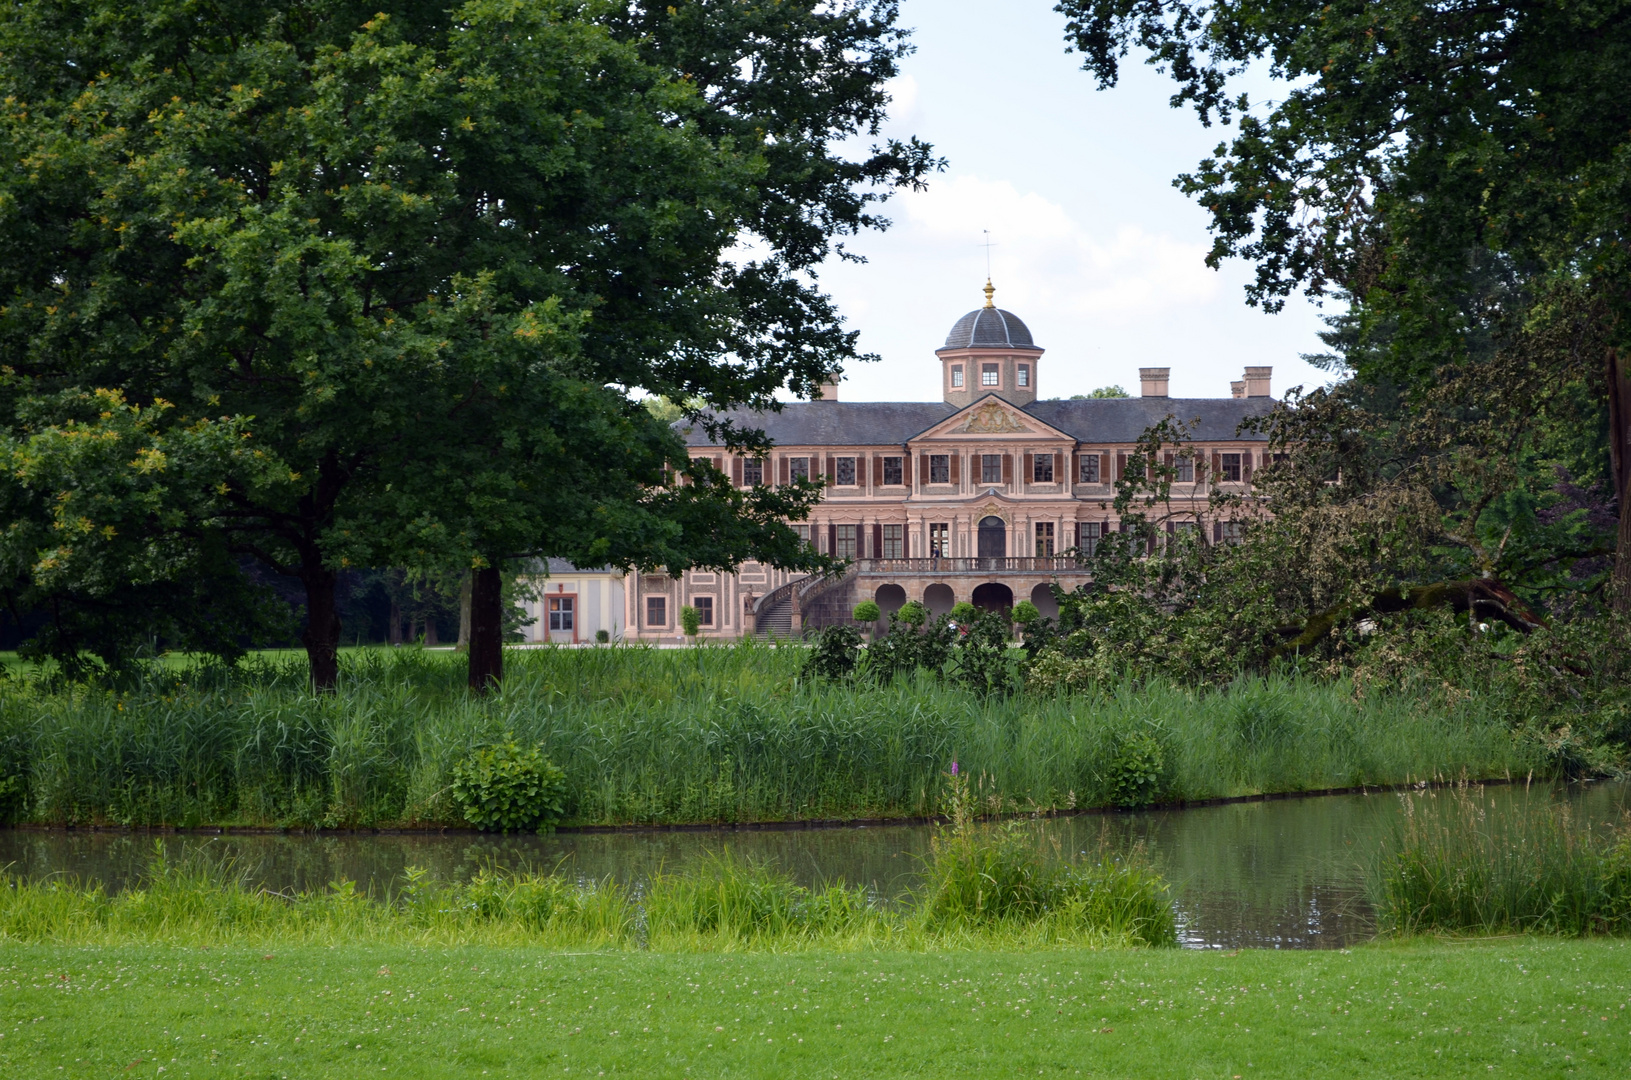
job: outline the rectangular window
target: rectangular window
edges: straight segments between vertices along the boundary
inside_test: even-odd
[[[810,473],[810,459],[806,457],[794,457],[789,459],[791,479],[795,482],[809,479]]]
[[[552,596],[547,598],[548,627],[550,631],[564,631],[569,632],[574,629],[575,597],[563,596]]]
[[[1002,456],[995,454],[981,455],[981,484],[1002,484]]]
[[[883,485],[898,485],[904,484],[903,473],[903,457],[883,457]]]
[[[1100,484],[1100,456],[1094,453],[1080,455],[1080,483],[1087,484]]]
[[[1040,454],[1033,457],[1033,475],[1032,482],[1038,484],[1054,482],[1054,456],[1050,454]]]
[[[647,596],[646,601],[646,624],[651,627],[663,627],[667,625],[667,608],[666,604],[667,598],[662,596]]]
[[[960,365],[953,365],[951,369],[951,384],[953,388],[962,388],[964,385],[964,368]]]
[[[1078,525],[1079,535],[1078,548],[1081,553],[1091,556],[1095,554],[1102,534],[1102,522],[1083,522]]]
[[[886,559],[899,559],[903,557],[903,525],[884,525],[882,531],[883,549],[881,556]]]
[[[754,459],[750,458],[743,461],[743,478],[744,486],[753,487],[763,485],[764,465],[763,459]]]
[[[838,558],[847,559],[853,559],[857,557],[857,526],[852,524],[848,525],[836,525],[836,550],[833,554]]]
[[[1035,553],[1037,557],[1049,557],[1055,554],[1055,524],[1050,522],[1037,522],[1035,526]]]
[[[835,483],[840,486],[854,486],[856,482],[856,459],[852,457],[837,457],[835,468]]]
[[[950,482],[949,471],[949,455],[929,455],[930,468],[929,482],[933,484],[946,484]]]
[[[999,366],[996,364],[983,364],[981,371],[981,382],[983,387],[995,387],[999,385]]]
[[[710,596],[693,596],[691,605],[698,611],[700,626],[710,627],[714,625],[714,598]]]
[[[949,523],[931,523],[929,527],[930,545],[930,556],[936,558],[951,558],[951,548],[949,540]]]
[[[1243,538],[1244,528],[1243,523],[1236,521],[1224,521],[1219,523],[1219,533],[1221,542],[1225,544],[1239,544]]]
[[[1175,481],[1182,483],[1193,483],[1195,471],[1193,457],[1186,453],[1180,453],[1174,461]]]
[[[1030,370],[1029,365],[1022,365],[1017,366],[1017,386],[1022,388],[1030,386],[1029,380]]]
[[[1221,453],[1220,480],[1226,482],[1240,482],[1242,474],[1241,453]]]
[[[807,524],[799,524],[791,526],[797,534],[801,542],[807,547],[809,546],[811,537],[811,526]]]

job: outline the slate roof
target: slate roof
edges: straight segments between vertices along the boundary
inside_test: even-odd
[[[1197,441],[1234,440],[1265,441],[1262,435],[1248,433],[1236,436],[1236,427],[1245,417],[1269,412],[1276,403],[1271,397],[1194,399],[1133,397],[1121,399],[1039,400],[1019,410],[1086,443],[1132,443],[1149,427],[1170,414],[1183,421],[1201,419],[1192,432]],[[778,446],[899,446],[961,410],[942,402],[838,402],[789,402],[780,413],[735,411],[726,415],[740,426],[762,428]],[[688,446],[714,446],[700,427],[681,428]]]
[[[958,408],[941,402],[822,402],[789,402],[779,413],[736,410],[725,415],[739,426],[763,429],[776,444],[783,446],[898,445],[957,412]],[[713,446],[702,427],[682,428],[688,446]]]
[[[552,576],[576,573],[613,573],[621,575],[623,571],[607,567],[580,568],[566,559],[554,557],[549,557],[544,559],[534,560],[531,569],[533,573],[547,571],[548,576]]]
[[[1185,399],[1179,398],[1131,397],[1118,399],[1055,400],[1037,401],[1025,407],[1023,411],[1083,442],[1110,443],[1131,443],[1148,427],[1158,423],[1170,413],[1178,420],[1186,422],[1199,418],[1200,423],[1191,430],[1195,441],[1233,440],[1266,441],[1266,437],[1256,433],[1235,434],[1237,426],[1245,417],[1269,413],[1277,403],[1270,397]]]
[[[976,347],[1022,348],[1037,349],[1029,329],[1016,315],[1003,309],[982,307],[969,312],[956,322],[948,335],[943,349],[958,349]]]

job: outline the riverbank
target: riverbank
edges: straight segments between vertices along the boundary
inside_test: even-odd
[[[1343,952],[1203,952],[1139,949],[908,953],[882,951],[769,954],[560,953],[531,948],[337,945],[227,948],[0,946],[0,1070],[9,1075],[73,1078],[213,1074],[350,1078],[379,1072],[406,1080],[489,1075],[832,1077],[970,1076],[1259,1077],[1622,1075],[1631,1050],[1631,942],[1520,939],[1383,943]]]
[[[1330,789],[1545,775],[1546,748],[1517,734],[1493,704],[1467,696],[1355,695],[1349,685],[1286,675],[1202,691],[1161,681],[1127,682],[1084,694],[981,697],[925,677],[880,686],[805,682],[798,677],[805,650],[746,645],[689,649],[531,650],[509,656],[503,691],[480,701],[466,694],[460,657],[410,650],[365,650],[347,654],[340,693],[314,697],[297,658],[263,660],[235,670],[155,670],[143,683],[119,691],[12,681],[0,700],[0,784],[11,783],[11,818],[32,824],[267,828],[418,828],[463,825],[448,792],[453,767],[477,746],[509,734],[537,744],[566,771],[568,826],[678,825],[923,818],[943,813],[944,774],[956,760],[988,813],[1188,802]]]

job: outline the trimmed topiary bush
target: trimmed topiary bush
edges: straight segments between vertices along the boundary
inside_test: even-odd
[[[854,606],[852,614],[852,620],[861,623],[875,623],[882,618],[881,608],[874,600],[864,600]]]
[[[523,747],[508,736],[506,742],[478,749],[470,757],[454,766],[451,795],[469,822],[484,831],[550,831],[565,813],[565,772],[544,757],[539,746]]]

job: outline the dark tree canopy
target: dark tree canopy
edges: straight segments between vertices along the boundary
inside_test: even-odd
[[[1177,82],[1173,105],[1192,105],[1204,123],[1235,123],[1238,133],[1177,184],[1211,212],[1215,239],[1209,262],[1240,256],[1258,267],[1247,297],[1272,309],[1298,287],[1316,295],[1334,290],[1351,299],[1368,338],[1349,351],[1359,377],[1425,392],[1444,372],[1492,355],[1543,323],[1574,323],[1587,312],[1600,332],[1550,337],[1604,343],[1597,352],[1561,351],[1536,361],[1568,369],[1605,407],[1613,486],[1622,507],[1614,593],[1621,610],[1631,610],[1631,387],[1631,249],[1626,232],[1631,195],[1631,97],[1623,91],[1631,65],[1631,4],[1621,0],[1571,0],[1543,3],[1414,0],[1214,3],[1203,0],[1061,0],[1068,40],[1103,87],[1115,84],[1121,61],[1136,47]],[[1276,103],[1252,103],[1231,86],[1252,64],[1264,64],[1286,87]]]
[[[888,142],[852,162],[837,144],[877,133],[904,40],[892,1],[656,4],[560,0],[417,3],[35,0],[0,13],[0,153],[10,165],[0,180],[0,408],[9,453],[68,435],[120,442],[121,414],[79,405],[100,390],[150,414],[148,456],[108,454],[124,503],[83,514],[87,537],[114,529],[133,549],[102,552],[96,575],[58,575],[54,597],[109,603],[162,552],[178,575],[238,553],[302,581],[309,602],[306,640],[319,686],[334,680],[334,576],[342,567],[447,563],[492,570],[504,560],[544,554],[619,565],[729,566],[749,556],[794,566],[807,559],[782,521],[806,512],[813,488],[737,492],[687,462],[678,437],[633,399],[643,391],[686,402],[693,418],[737,404],[769,405],[780,388],[806,394],[860,354],[810,272],[844,234],[884,225],[874,206],[893,186],[918,184],[937,164],[923,144]],[[39,603],[41,545],[15,530],[3,555],[12,604]],[[7,478],[7,498],[39,520],[75,479]],[[156,463],[192,446],[188,476]],[[725,432],[736,444],[759,445],[757,432]]]

